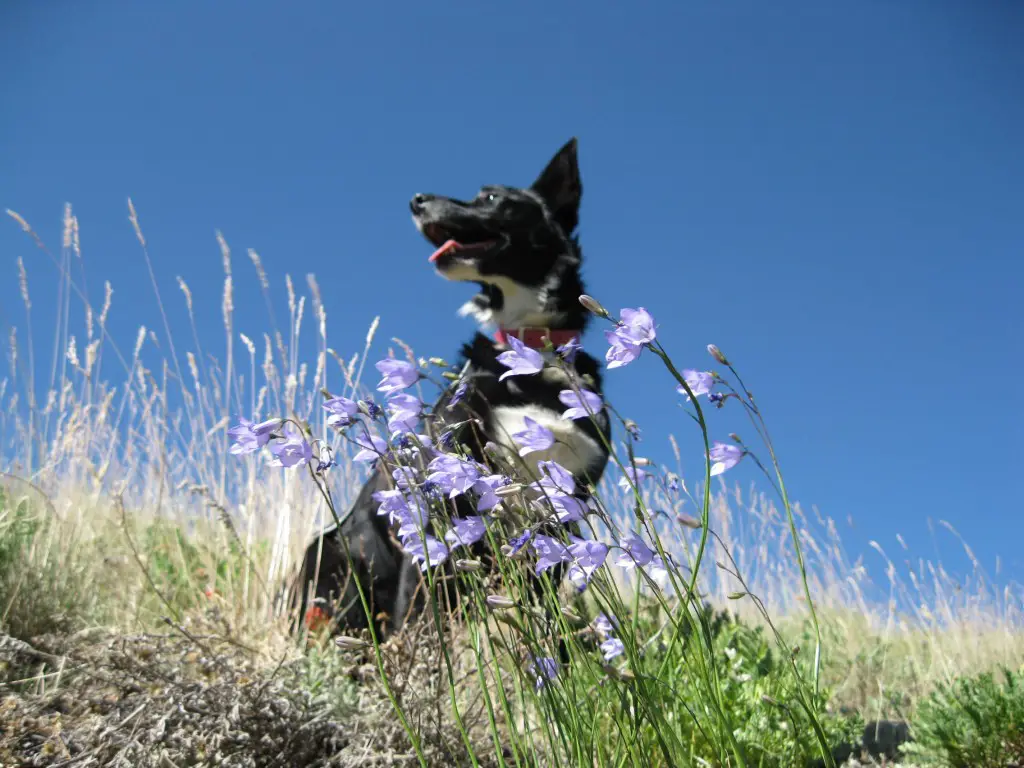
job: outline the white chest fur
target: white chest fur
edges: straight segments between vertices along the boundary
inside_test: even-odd
[[[529,417],[552,432],[555,438],[555,444],[549,449],[529,453],[519,461],[537,479],[537,461],[552,459],[581,479],[586,471],[602,458],[603,450],[599,443],[576,425],[575,421],[562,419],[560,414],[546,408],[532,405],[498,406],[493,409],[491,435],[496,442],[518,457],[518,448],[511,436],[526,429],[525,417]]]

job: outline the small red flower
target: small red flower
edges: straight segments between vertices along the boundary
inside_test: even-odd
[[[313,632],[317,631],[326,626],[330,618],[327,612],[319,606],[312,606],[307,611],[305,615],[305,624],[308,629]]]

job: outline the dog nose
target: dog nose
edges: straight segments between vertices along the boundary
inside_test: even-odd
[[[427,194],[417,193],[412,198],[410,202],[410,208],[413,214],[418,214],[422,213],[424,206],[433,196]]]

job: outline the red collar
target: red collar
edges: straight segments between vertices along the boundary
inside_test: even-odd
[[[512,329],[501,328],[494,334],[495,341],[501,344],[507,344],[508,337],[514,337],[520,340],[528,347],[535,349],[542,349],[546,346],[545,339],[550,338],[551,343],[557,347],[567,343],[573,339],[579,339],[583,332],[578,330],[552,329],[540,327],[523,327]]]

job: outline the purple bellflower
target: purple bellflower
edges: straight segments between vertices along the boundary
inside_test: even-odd
[[[384,376],[377,386],[377,390],[386,394],[397,392],[415,383],[419,376],[417,369],[412,363],[391,358],[387,358],[376,363],[374,367]]]
[[[518,455],[523,456],[535,451],[542,451],[551,447],[555,441],[553,432],[528,416],[524,416],[525,429],[510,435],[520,447]]]
[[[355,419],[359,411],[358,403],[351,399],[339,396],[326,400],[323,404],[323,408],[330,414],[327,419],[328,426],[339,428],[350,425]]]
[[[238,425],[230,428],[227,435],[234,441],[229,450],[232,454],[241,455],[252,453],[267,444],[273,431],[281,426],[283,419],[272,419],[257,423],[241,418]]]
[[[593,623],[594,628],[601,636],[610,636],[614,629],[614,619],[609,618],[604,612],[598,614]]]
[[[473,485],[472,489],[478,496],[477,511],[482,512],[489,511],[498,505],[501,501],[500,497],[496,494],[496,490],[508,483],[508,479],[504,476],[499,474],[481,476]]]
[[[721,474],[737,465],[745,454],[745,451],[740,447],[736,445],[720,442],[714,442],[709,452],[709,457],[712,463],[710,471],[711,476],[715,476]]]
[[[620,324],[618,328],[624,336],[634,343],[643,345],[653,342],[656,337],[654,318],[641,306],[637,309],[624,308],[620,310]]]
[[[452,549],[462,546],[470,546],[484,537],[486,530],[485,518],[481,516],[468,516],[463,518],[458,518],[453,521],[453,528],[447,532],[444,537]]]
[[[413,489],[418,483],[418,477],[415,470],[411,467],[402,465],[395,467],[392,471],[392,477],[396,485],[400,490],[409,491]]]
[[[573,542],[567,549],[573,560],[573,564],[569,572],[569,577],[578,589],[584,589],[595,571],[604,564],[608,553],[608,546],[597,541],[571,536]]]
[[[604,332],[610,347],[606,354],[608,368],[616,368],[629,364],[638,358],[644,346],[651,343],[656,337],[653,317],[643,307],[636,309],[620,309],[620,321],[616,328]]]
[[[624,643],[618,638],[611,637],[601,643],[599,647],[603,654],[605,661],[610,661],[624,653]]]
[[[543,367],[543,357],[539,351],[528,347],[521,341],[513,336],[507,336],[507,342],[511,349],[498,355],[497,359],[501,364],[510,369],[499,376],[499,381],[515,375],[531,375],[540,372]]]
[[[696,398],[702,395],[709,395],[716,382],[713,374],[709,372],[699,371],[692,369],[684,369],[681,372],[684,379]],[[686,390],[682,385],[678,385],[676,388],[679,393],[683,395],[689,400]]]
[[[535,679],[535,688],[539,690],[544,687],[547,683],[556,679],[558,674],[558,664],[552,657],[539,657],[533,659],[528,666],[528,671]]]
[[[511,557],[514,556],[522,550],[531,539],[533,535],[533,531],[530,529],[525,529],[520,535],[510,539],[507,552],[507,556]]]
[[[401,490],[384,490],[373,493],[372,498],[379,504],[377,515],[388,515],[389,522],[393,524],[399,520],[408,513],[409,507],[404,494]]]
[[[577,497],[565,495],[552,495],[547,498],[554,510],[556,519],[560,523],[565,524],[580,521],[591,511],[585,502]]]
[[[276,460],[277,465],[285,467],[291,467],[301,463],[309,462],[312,458],[312,449],[310,444],[298,430],[291,429],[286,432],[286,438],[272,441],[268,447]]]
[[[386,441],[379,437],[373,435],[365,434],[360,436],[356,436],[354,440],[362,449],[351,458],[355,461],[366,462],[370,462],[374,461],[387,452],[388,448]]]
[[[601,397],[595,393],[584,389],[578,392],[571,390],[562,390],[559,394],[559,401],[569,409],[562,414],[562,418],[567,420],[572,419],[586,418],[600,411],[603,405]]]
[[[415,396],[407,393],[397,392],[388,399],[387,407],[390,413],[388,427],[392,432],[405,432],[410,433],[415,432],[422,408],[422,402]]]
[[[459,382],[455,389],[451,398],[446,406],[448,410],[454,409],[462,400],[465,396],[468,390],[468,380],[464,378],[459,381]]]
[[[618,545],[624,550],[618,557],[615,564],[628,570],[635,568],[643,570],[652,576],[667,573],[663,560],[635,533],[630,533]]]
[[[430,473],[427,479],[438,487],[442,493],[448,494],[452,498],[470,491],[481,475],[476,464],[463,460],[456,456],[443,454],[433,459],[428,466]]]
[[[570,364],[574,363],[577,352],[582,348],[578,338],[574,336],[568,341],[557,348],[556,352],[566,363]]]
[[[396,512],[394,522],[400,523],[397,533],[401,537],[406,537],[418,534],[425,529],[429,521],[429,508],[420,498],[410,496],[404,509]]]
[[[534,483],[530,487],[539,493],[551,496],[566,495],[572,495],[576,489],[576,483],[572,473],[553,460],[538,461],[538,468],[542,476],[540,480]]]
[[[402,540],[403,547],[413,560],[419,562],[421,571],[425,572],[428,568],[428,557],[430,567],[435,567],[441,564],[447,559],[449,552],[445,544],[438,539],[430,535],[413,534]]]
[[[567,547],[560,541],[550,536],[538,534],[533,537],[532,545],[538,557],[535,569],[538,575],[544,571],[562,562],[568,562],[572,559]]]
[[[626,466],[624,469],[624,477],[620,478],[617,483],[622,490],[626,492],[632,492],[634,485],[638,490],[642,483],[651,473],[639,467]]]

